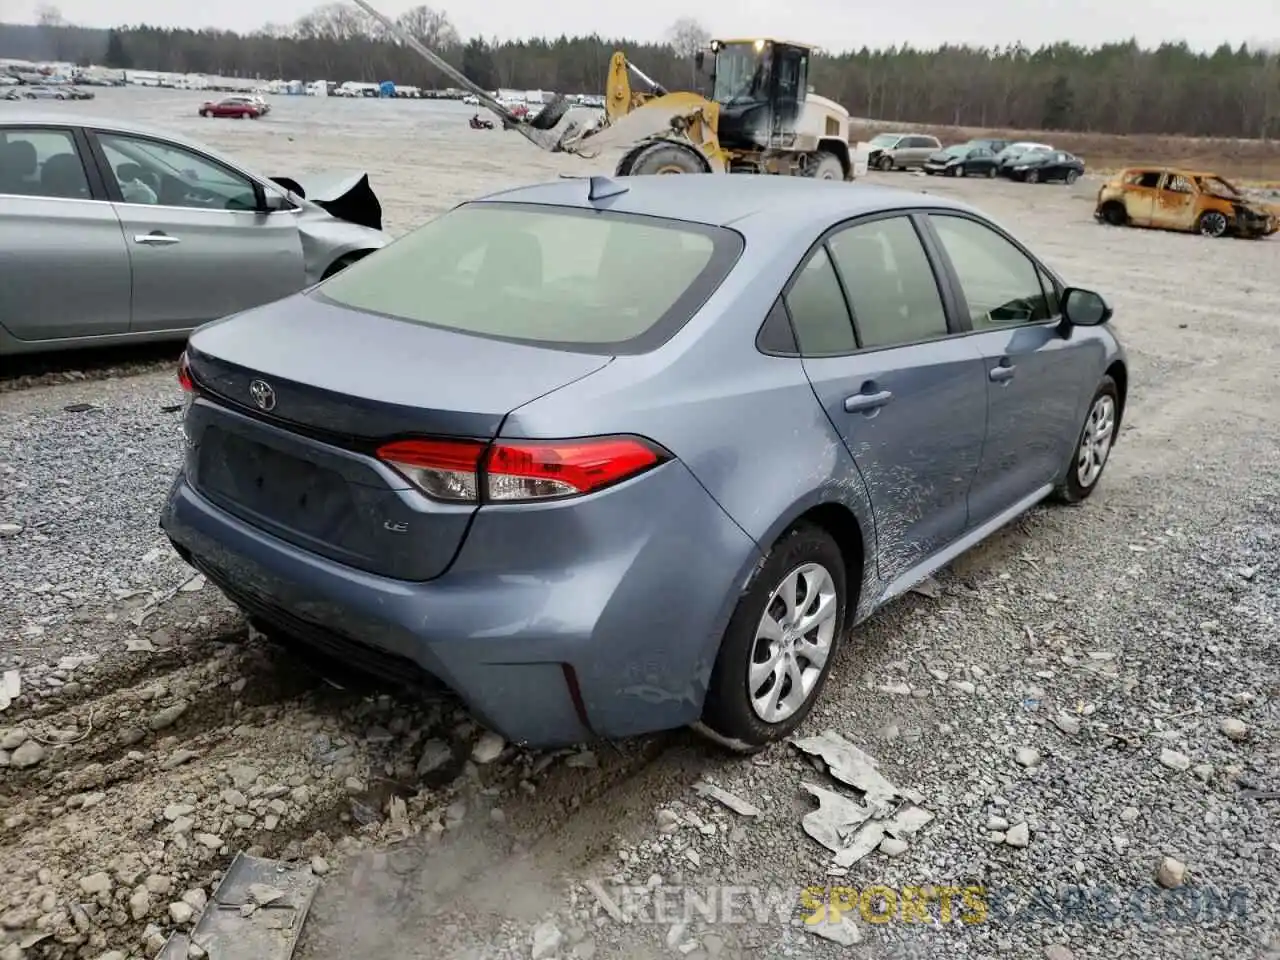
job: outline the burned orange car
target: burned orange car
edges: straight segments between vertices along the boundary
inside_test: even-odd
[[[1102,187],[1097,198],[1095,218],[1113,225],[1128,225],[1198,233],[1208,237],[1237,236],[1256,238],[1275,234],[1280,227],[1280,211],[1248,198],[1234,186],[1216,174],[1153,166],[1126,169]]]

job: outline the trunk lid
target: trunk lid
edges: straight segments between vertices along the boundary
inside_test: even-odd
[[[201,394],[187,413],[187,477],[195,489],[232,515],[292,544],[362,570],[404,580],[428,580],[445,571],[460,546],[476,506],[430,501],[372,454],[380,442],[409,435],[493,439],[509,411],[601,369],[612,359],[487,339],[355,312],[298,295],[198,329],[188,344],[189,368]]]

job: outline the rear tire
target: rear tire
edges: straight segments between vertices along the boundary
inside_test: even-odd
[[[632,161],[628,174],[634,176],[653,175],[706,173],[707,171],[700,157],[690,148],[677,143],[663,141],[642,149]]]
[[[1125,208],[1121,203],[1114,201],[1110,201],[1103,206],[1101,213],[1104,222],[1112,226],[1123,226],[1127,224],[1128,220],[1127,212]]]
[[[846,572],[842,553],[833,538],[818,526],[801,523],[787,531],[777,541],[743,593],[727,627],[712,674],[698,730],[722,746],[739,753],[753,753],[788,736],[804,720],[821,694],[841,645],[847,609]],[[799,586],[794,622],[785,615],[786,603],[779,597],[793,577]],[[814,624],[802,636],[788,626],[771,640],[763,626],[783,623]],[[776,720],[766,720],[771,704],[780,707]],[[818,609],[830,612],[822,620],[812,614]]]
[[[1033,169],[1026,172],[1024,179],[1027,183],[1035,184],[1039,182],[1040,178],[1038,171]]]
[[[825,151],[819,151],[809,157],[809,163],[805,170],[804,175],[813,179],[826,180],[844,180],[845,176],[844,168],[839,158],[833,154]]]

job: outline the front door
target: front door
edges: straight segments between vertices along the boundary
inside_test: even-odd
[[[879,576],[888,583],[959,538],[968,526],[966,495],[979,462],[986,420],[986,390],[982,364],[966,338],[951,336],[935,277],[910,217],[898,216],[859,223],[842,230],[814,254],[785,297],[808,375],[818,398],[857,465],[868,489],[875,517]]]
[[[242,174],[192,150],[160,140],[103,132],[95,134],[107,164],[108,187],[118,192],[115,205],[133,260],[133,305],[131,329],[135,332],[184,329],[292,294],[305,286],[305,271],[295,215],[289,212],[258,213],[258,186]]]
[[[1090,384],[1089,371],[1102,368],[1101,343],[1061,330],[1058,292],[1051,278],[1013,242],[990,227],[962,215],[932,213],[929,219],[954,272],[963,306],[974,332],[968,339],[982,355],[987,398],[987,428],[982,457],[968,498],[971,524],[979,525],[1056,481],[1068,464],[1088,397],[1081,395],[1082,385]]]
[[[0,326],[18,340],[35,341],[120,334],[129,331],[131,287],[130,257],[118,218],[106,197],[93,195],[78,141],[72,128],[0,127],[0,275]]]

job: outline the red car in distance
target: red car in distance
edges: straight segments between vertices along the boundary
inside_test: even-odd
[[[266,111],[264,106],[246,98],[229,97],[218,101],[206,101],[199,110],[199,115],[203,117],[231,117],[239,119],[247,118],[256,119],[263,115]]]

